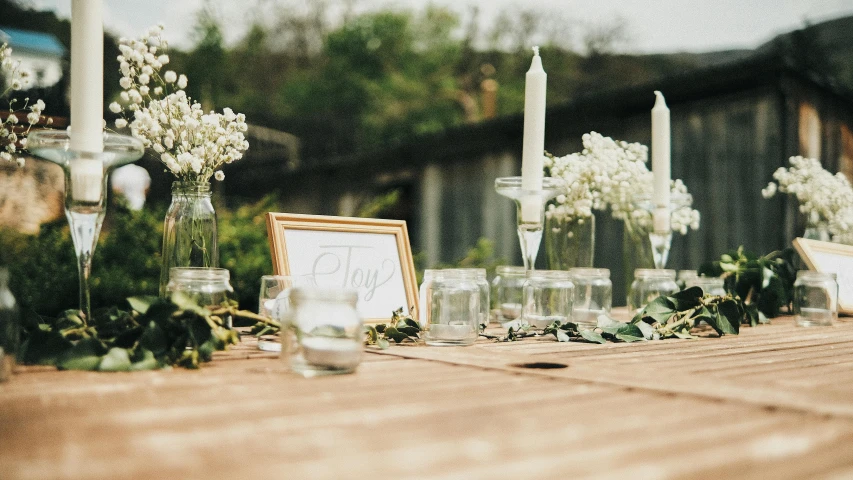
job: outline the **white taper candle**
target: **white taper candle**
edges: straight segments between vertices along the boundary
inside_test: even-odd
[[[653,202],[655,207],[654,218],[654,231],[663,232],[670,230],[670,211],[671,150],[670,127],[670,111],[667,106],[663,94],[659,91],[655,91],[656,101],[651,113],[652,127],[652,142],[651,146],[652,160],[652,169],[654,180]]]
[[[547,75],[542,66],[541,58],[539,54],[539,47],[533,47],[534,54],[530,68],[526,75],[524,115],[523,149],[522,156],[522,190],[542,190],[545,125]],[[522,198],[522,223],[540,222],[542,205],[540,198]]]

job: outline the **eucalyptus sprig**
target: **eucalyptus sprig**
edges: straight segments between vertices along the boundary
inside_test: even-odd
[[[723,278],[726,291],[742,300],[747,314],[745,320],[753,326],[759,323],[765,323],[767,319],[779,316],[783,307],[789,309],[793,296],[793,284],[796,278],[796,268],[793,262],[795,251],[790,248],[760,256],[745,250],[742,245],[735,250],[722,255],[718,261],[703,264],[697,272],[702,275],[719,276]]]
[[[419,323],[410,316],[403,313],[402,307],[393,312],[389,324],[364,325],[365,339],[365,345],[372,345],[384,350],[390,347],[390,342],[393,341],[398,344],[408,341],[416,343],[419,342],[421,329]]]
[[[534,330],[532,326],[527,322],[519,319],[518,321],[514,321],[507,325],[507,334],[502,336],[485,333],[486,324],[479,324],[479,336],[489,339],[495,340],[499,342],[513,342],[525,338],[538,336],[542,333]]]
[[[214,351],[227,349],[228,345],[238,343],[238,333],[226,326],[222,313],[203,308],[180,293],[168,300],[151,297],[134,297],[127,299],[132,311],[125,311],[114,307],[97,311],[88,322],[77,311],[69,310],[56,319],[43,318],[33,313],[25,317],[23,324],[23,341],[18,358],[25,364],[54,365],[60,369],[75,370],[126,371],[147,370],[175,366],[197,369],[200,363],[210,361]]]

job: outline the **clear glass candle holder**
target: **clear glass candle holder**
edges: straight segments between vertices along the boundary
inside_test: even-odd
[[[698,272],[695,270],[679,270],[677,274],[677,280],[676,282],[681,289],[687,288],[687,283],[692,279],[698,277]]]
[[[630,310],[633,314],[638,312],[654,299],[662,295],[669,295],[677,292],[680,290],[676,282],[676,271],[669,269],[635,269],[634,280],[631,285],[627,301]]]
[[[831,325],[837,320],[838,312],[838,286],[835,274],[810,271],[799,271],[794,286],[794,308],[796,325],[805,327],[814,326],[826,326]]]
[[[724,278],[719,277],[695,276],[688,278],[685,282],[685,288],[696,287],[701,287],[705,295],[726,295],[726,291],[724,285]]]
[[[524,288],[522,319],[535,328],[545,328],[556,320],[564,323],[572,320],[572,310],[574,298],[574,285],[568,271],[544,270],[530,270],[527,275],[527,281]]]
[[[425,344],[435,346],[472,345],[478,337],[481,314],[480,302],[482,297],[481,288],[476,276],[462,270],[451,270],[438,271],[434,275],[431,289],[430,312],[429,323],[424,334]]]
[[[282,327],[282,358],[290,370],[306,377],[353,372],[361,362],[363,351],[363,323],[356,309],[358,298],[357,291],[314,287],[295,287],[290,293],[291,308]]]
[[[463,273],[469,275],[475,279],[480,291],[480,317],[479,324],[488,326],[489,322],[490,306],[490,284],[487,278],[487,272],[485,268],[461,268],[459,269],[452,269]]]
[[[185,294],[200,306],[206,308],[214,308],[234,297],[234,291],[230,283],[230,272],[223,268],[174,267],[170,269],[169,282],[167,286],[167,292],[169,296],[178,293]],[[232,325],[230,316],[224,319],[230,329]]]
[[[418,321],[421,327],[424,328],[430,323],[429,321],[431,310],[431,289],[435,274],[441,270],[433,269],[426,269],[423,273],[423,279],[419,289],[419,298],[417,316],[418,314]]]
[[[511,322],[519,320],[521,316],[524,288],[527,277],[527,271],[524,267],[516,266],[498,266],[496,269],[496,276],[492,282],[492,315],[496,321],[502,325]]]
[[[597,268],[573,268],[569,270],[574,287],[574,296],[572,316],[575,323],[589,327],[596,327],[598,315],[606,315],[611,312],[612,302],[612,286],[609,269]]]

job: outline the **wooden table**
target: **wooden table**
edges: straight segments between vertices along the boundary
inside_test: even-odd
[[[834,327],[798,329],[785,317],[765,326],[743,329],[740,336],[627,344],[556,343],[550,337],[498,344],[483,339],[472,347],[444,348],[401,346],[366,355],[356,374],[307,379],[281,372],[279,359],[257,350],[251,338],[197,371],[182,370],[130,373],[61,372],[29,366],[0,388],[0,479],[70,479],[439,478],[456,479],[493,478],[714,478],[853,478],[853,323],[847,318]],[[567,368],[524,368],[524,364],[561,364]]]

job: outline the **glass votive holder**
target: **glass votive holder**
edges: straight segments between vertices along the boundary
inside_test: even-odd
[[[434,274],[431,289],[430,311],[429,323],[424,334],[425,344],[436,346],[470,345],[474,343],[478,337],[481,314],[480,300],[482,296],[481,287],[475,275],[465,271],[452,269],[439,271]]]
[[[278,321],[282,321],[286,313],[290,308],[289,294],[294,287],[301,286],[307,287],[312,286],[312,282],[309,278],[280,275],[265,275],[261,277],[261,283],[259,295],[259,304],[258,313],[263,316]]]
[[[677,278],[676,282],[680,289],[686,289],[690,280],[699,276],[697,270],[679,270],[677,274]]]
[[[362,321],[356,309],[358,298],[358,291],[326,288],[298,286],[292,289],[289,296],[292,307],[285,317],[281,332],[282,346],[282,358],[290,370],[306,377],[353,372],[361,362],[363,351],[363,340]]]
[[[573,322],[586,327],[596,327],[598,315],[610,315],[612,304],[612,286],[609,269],[597,268],[573,268],[569,270],[574,287],[574,295],[572,315]]]
[[[16,363],[16,355],[18,355],[20,331],[20,321],[19,310],[15,299],[8,287],[9,274],[7,269],[0,267],[0,382],[9,380]]]
[[[543,329],[555,321],[559,321],[564,323],[572,320],[572,311],[574,292],[574,285],[568,271],[548,270],[530,270],[527,274],[527,279],[524,290],[522,319],[535,328]]]
[[[460,268],[456,269],[449,269],[459,271],[474,278],[480,290],[480,317],[479,324],[488,325],[489,323],[490,305],[490,284],[487,278],[487,273],[485,268]]]
[[[794,309],[796,325],[805,327],[831,325],[837,320],[838,312],[838,286],[836,278],[836,274],[811,271],[799,271],[794,285]]]
[[[688,278],[685,284],[685,288],[695,287],[701,287],[705,295],[726,295],[726,292],[723,278],[719,277],[696,276],[697,277]]]
[[[496,276],[492,282],[492,308],[493,316],[497,322],[503,325],[520,319],[522,310],[522,306],[524,287],[527,277],[527,271],[524,267],[514,266],[498,266],[496,269]]]
[[[428,325],[431,311],[431,293],[432,283],[436,273],[440,271],[436,269],[425,269],[423,273],[423,279],[419,288],[418,317],[418,321],[421,327],[424,328]]]
[[[230,283],[230,272],[225,268],[179,267],[172,267],[169,272],[169,282],[167,286],[167,291],[170,296],[175,293],[183,293],[196,302],[200,307],[209,308],[214,308],[221,305],[229,299],[233,297],[234,291]],[[232,327],[230,314],[225,319],[227,326]]]
[[[636,269],[634,275],[634,280],[631,284],[627,301],[630,311],[633,315],[638,312],[654,299],[662,295],[669,295],[681,291],[676,283],[676,274],[675,270],[667,269]]]

